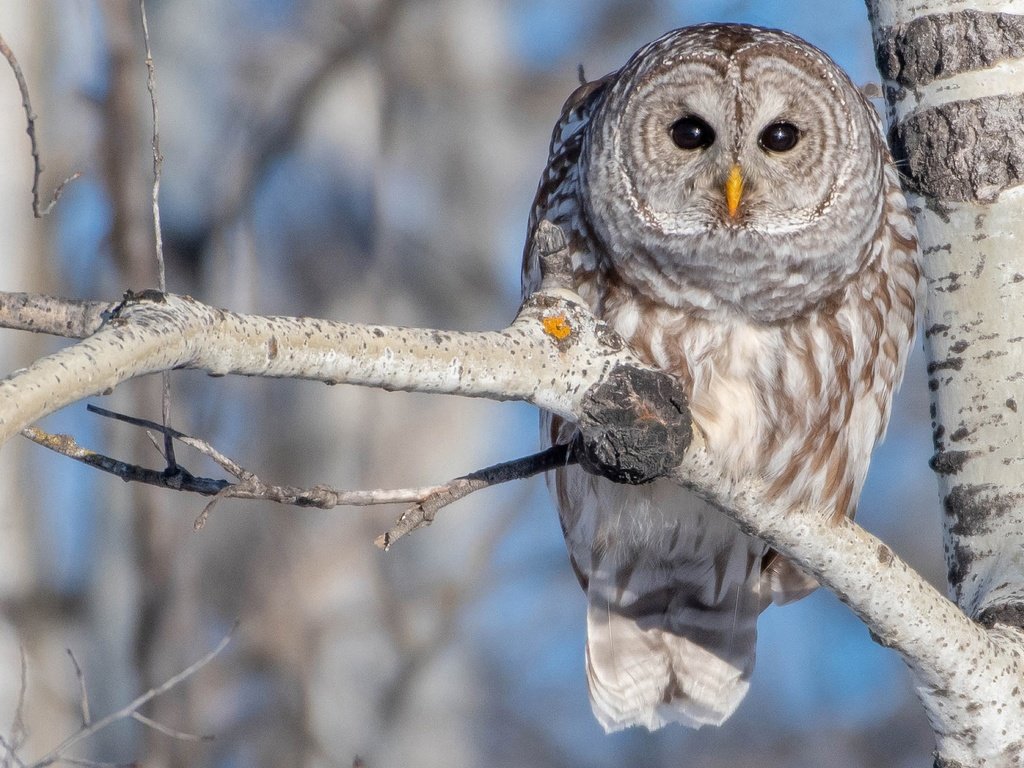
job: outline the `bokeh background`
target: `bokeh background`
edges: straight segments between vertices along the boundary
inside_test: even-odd
[[[583,668],[584,601],[566,560],[555,514],[539,479],[486,491],[445,510],[435,524],[382,554],[370,542],[401,510],[303,510],[225,501],[199,533],[192,526],[203,499],[127,485],[17,440],[0,455],[0,733],[9,733],[21,682],[19,648],[27,659],[24,760],[42,755],[79,726],[79,695],[68,647],[84,669],[93,713],[103,716],[208,652],[238,618],[234,641],[210,666],[142,711],[171,728],[217,737],[198,744],[175,740],[130,721],[114,725],[75,750],[84,759],[156,766],[352,766],[498,766],[930,767],[931,734],[900,660],[875,644],[852,613],[822,590],[797,605],[764,613],[752,691],[734,717],[719,730],[603,733],[590,714]],[[148,0],[164,160],[161,203],[169,289],[235,310],[457,329],[499,329],[516,313],[525,222],[561,102],[577,83],[577,64],[593,77],[620,66],[635,48],[673,27],[709,20],[744,21],[789,29],[825,49],[862,84],[877,81],[862,2],[542,0]],[[31,219],[29,148],[14,78],[0,66],[0,288],[104,299],[156,284],[151,212],[151,120],[139,9],[133,0],[37,0],[0,5],[0,31],[21,58],[35,99],[48,188],[75,169],[83,172],[47,220]],[[270,482],[361,487],[427,485],[535,449],[537,413],[528,406],[179,372],[173,376],[173,425],[207,439]],[[886,442],[876,455],[858,519],[937,584],[944,580],[936,487],[925,462],[930,453],[923,362],[914,357]],[[43,424],[120,458],[160,467],[160,455],[140,431],[91,416],[78,403]],[[97,403],[144,417],[159,418],[158,380],[127,384]],[[0,337],[4,373],[67,342],[3,330]],[[190,470],[220,476],[215,467],[183,448],[179,458]]]

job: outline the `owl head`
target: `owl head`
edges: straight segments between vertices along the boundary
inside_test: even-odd
[[[588,220],[615,270],[623,280],[661,303],[709,312],[739,312],[767,323],[797,314],[835,293],[865,262],[872,236],[880,225],[886,152],[877,115],[844,73],[822,52],[789,33],[743,25],[708,24],[672,31],[637,52],[604,89],[587,128],[581,158],[581,197]]]

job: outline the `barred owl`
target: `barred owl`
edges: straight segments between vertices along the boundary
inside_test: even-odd
[[[695,427],[727,473],[764,478],[770,494],[795,510],[814,509],[836,521],[853,515],[874,444],[883,436],[914,333],[920,270],[914,227],[874,109],[830,58],[801,39],[780,31],[733,24],[708,24],[672,31],[636,52],[621,70],[579,87],[568,99],[557,123],[529,225],[546,218],[566,231],[577,292],[648,362],[676,375],[688,393]],[[619,485],[570,465],[550,477],[572,566],[588,598],[586,668],[593,711],[606,730],[642,726],[722,724],[743,699],[753,669],[757,618],[767,606],[799,599],[817,587],[813,579],[692,493],[663,479],[643,486]],[[561,444],[571,439],[575,425],[544,414],[541,440]],[[524,256],[523,287],[527,295],[540,284],[540,266],[528,241]]]

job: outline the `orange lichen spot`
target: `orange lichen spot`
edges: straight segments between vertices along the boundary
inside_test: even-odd
[[[560,341],[566,339],[572,332],[572,328],[564,314],[560,314],[542,318],[542,323],[545,333]]]

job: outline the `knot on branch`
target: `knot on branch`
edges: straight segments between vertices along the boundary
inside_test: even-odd
[[[167,294],[161,291],[154,289],[147,289],[137,292],[129,289],[124,292],[121,302],[114,306],[108,315],[108,319],[120,319],[122,313],[130,306],[147,302],[160,303],[167,303]]]
[[[983,610],[977,618],[977,622],[989,630],[998,623],[1024,630],[1024,603],[1008,603],[1007,604],[992,606]]]
[[[586,471],[626,484],[639,485],[666,475],[681,463],[692,438],[691,418],[686,396],[677,380],[665,373],[620,365],[602,382],[586,393],[573,449],[575,457]]]

